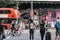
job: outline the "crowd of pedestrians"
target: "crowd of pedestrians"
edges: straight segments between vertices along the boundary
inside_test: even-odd
[[[58,17],[56,21],[56,26],[55,24],[56,32],[56,40],[57,40],[58,37],[58,40],[60,39],[60,17]]]
[[[13,20],[11,24],[11,31],[13,36],[14,36],[13,32],[18,28],[20,28],[21,31],[24,31],[25,29],[25,23],[23,18],[21,18],[18,24],[16,21],[17,20]],[[50,27],[52,27],[56,29],[56,40],[57,40],[57,37],[59,40],[60,36],[60,17],[59,17],[55,20],[57,21],[53,21],[53,19],[50,24]],[[46,28],[47,26],[48,28],[48,22],[45,21],[47,20],[41,20],[39,25],[41,26],[39,26],[40,30],[41,40],[45,40],[43,39],[45,34]],[[35,24],[34,24],[32,19],[28,19],[28,24],[29,22],[28,28],[29,26],[29,31],[30,37],[29,35],[30,40],[34,40],[34,30],[36,30]],[[4,22],[0,21],[0,40],[2,35],[3,37],[4,31],[4,26],[2,25],[3,23]],[[1,39],[3,40],[3,38]]]

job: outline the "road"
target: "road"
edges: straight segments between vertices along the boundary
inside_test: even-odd
[[[11,36],[6,37],[6,39],[3,40],[29,40],[29,31],[28,30],[21,34],[20,36],[14,36],[14,37],[11,37]],[[39,33],[39,30],[35,31],[35,33],[34,33],[34,40],[41,40],[40,33]],[[55,40],[52,38],[52,40]],[[55,36],[53,35],[53,36]],[[54,33],[53,33],[54,34]]]

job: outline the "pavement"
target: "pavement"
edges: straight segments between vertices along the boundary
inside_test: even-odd
[[[29,30],[24,30],[24,32],[19,36],[15,36],[13,37],[14,36],[9,36],[4,39],[5,40],[29,40]],[[40,40],[41,39],[40,36],[39,30],[36,30],[34,34],[34,36],[35,40]]]
[[[29,37],[29,30],[24,30],[24,32],[19,36],[9,36],[4,39],[5,40],[30,40]],[[34,40],[41,40],[41,39],[40,35],[39,30],[35,30],[34,36]],[[55,32],[53,32],[52,35],[53,35],[52,40],[55,40],[54,37]],[[45,39],[44,38],[44,40],[45,40]]]

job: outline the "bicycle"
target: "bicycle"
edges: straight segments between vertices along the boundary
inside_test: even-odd
[[[14,35],[15,36],[20,36],[21,35],[21,31],[19,29],[15,29],[13,33],[11,30],[11,29],[7,31],[7,35],[10,36]]]
[[[19,36],[21,35],[21,32],[18,27],[14,32],[14,35]]]

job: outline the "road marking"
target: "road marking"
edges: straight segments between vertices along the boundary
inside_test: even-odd
[[[8,36],[8,37],[5,38],[8,39],[12,36]]]

